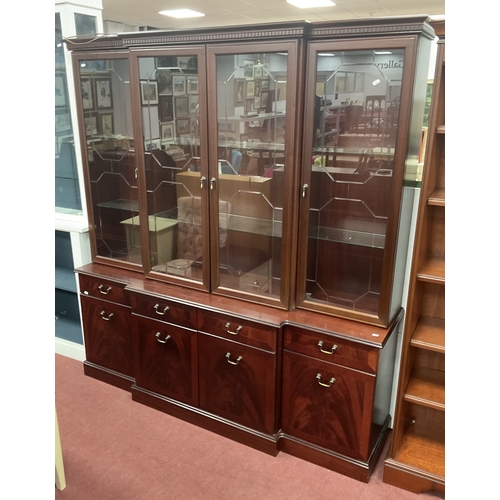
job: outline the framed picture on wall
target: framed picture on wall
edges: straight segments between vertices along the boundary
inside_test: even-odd
[[[55,113],[55,130],[58,135],[69,132],[71,129],[71,123],[69,109],[59,112]]]
[[[141,81],[141,99],[143,105],[147,105],[158,104],[158,90],[156,81]]]
[[[199,103],[199,96],[197,95],[192,95],[194,96],[189,96],[189,110],[190,114],[195,114],[197,111]]]
[[[177,96],[180,95],[185,95],[186,93],[186,80],[184,76],[175,75],[172,77],[173,87],[173,95]]]
[[[90,79],[81,79],[81,88],[83,107],[84,110],[90,110],[94,108],[93,99],[92,85]]]
[[[113,114],[101,114],[100,116],[101,134],[106,136],[110,136],[114,133],[113,128]]]
[[[255,61],[253,60],[244,60],[244,77],[247,79],[254,79],[254,69]]]
[[[96,89],[96,100],[98,109],[103,109],[112,108],[111,80],[112,79],[106,78],[101,79],[95,79]]]
[[[253,81],[247,81],[246,88],[246,98],[253,97],[254,97],[255,93],[255,82]]]
[[[158,94],[161,95],[172,95],[172,76],[170,70],[162,69],[157,69],[155,74],[157,82]]]

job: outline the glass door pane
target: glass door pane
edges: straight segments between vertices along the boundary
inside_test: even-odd
[[[284,204],[283,198],[285,179],[285,133],[288,58],[287,52],[265,53],[228,54],[216,55],[217,102],[218,168],[219,283],[221,287],[274,298],[280,298],[282,237]]]
[[[91,60],[79,61],[80,80],[89,173],[91,189],[91,203],[97,256],[106,257],[142,265],[138,217],[139,210],[138,203],[137,174],[133,140],[130,92],[129,63],[127,59],[97,59]]]
[[[203,230],[202,219],[205,215],[203,210],[200,147],[200,119],[198,59],[197,55],[179,56],[138,57],[144,144],[146,185],[151,267],[152,271],[172,276],[179,276],[202,283]]]
[[[379,306],[387,224],[393,204],[393,172],[404,58],[404,50],[390,50],[386,51],[362,50],[318,53],[316,71],[313,134],[309,195],[309,222],[306,267],[306,300],[369,314],[377,314]]]

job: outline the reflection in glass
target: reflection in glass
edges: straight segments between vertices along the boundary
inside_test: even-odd
[[[56,12],[55,17],[55,203],[57,211],[81,214],[82,210],[81,198],[78,179],[73,130],[71,122],[71,114],[67,83],[67,79],[60,14]]]
[[[253,294],[279,297],[281,272],[281,235],[282,231],[286,103],[287,53],[254,53],[234,55],[217,55],[218,172],[220,255],[219,270],[220,286],[231,289],[247,291]]]
[[[92,205],[97,248],[97,255],[140,264],[142,263],[140,238],[136,164],[133,141],[130,95],[129,65],[127,60],[116,59],[112,60],[96,60],[80,61],[80,77],[91,191]]]
[[[307,299],[353,310],[374,314],[378,309],[387,220],[389,215],[392,186],[393,165],[404,57],[402,49],[379,53],[375,51],[351,51],[334,54],[319,54],[317,60],[316,93],[314,106],[313,143],[311,165],[309,226],[307,257]]]
[[[149,224],[151,266],[153,271],[175,276],[180,276],[202,282],[202,223],[199,123],[198,62],[196,56],[189,57],[161,56],[139,58],[139,68],[144,144],[148,218]]]

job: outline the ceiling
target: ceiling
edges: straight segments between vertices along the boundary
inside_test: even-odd
[[[334,0],[336,6],[311,9],[300,9],[282,0],[102,0],[103,6],[102,16],[104,21],[118,22],[134,28],[124,30],[131,31],[140,27],[149,27],[155,29],[177,29],[250,24],[302,20],[313,21],[339,20],[376,17],[401,16],[416,14],[428,14],[431,18],[445,14],[445,0]],[[186,8],[204,13],[204,17],[185,19],[176,19],[160,15],[158,11]]]

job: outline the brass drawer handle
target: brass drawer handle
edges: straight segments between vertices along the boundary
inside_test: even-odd
[[[106,318],[105,314],[106,314],[104,310],[102,310],[100,314],[103,320],[109,321],[114,314],[112,313],[110,313]]]
[[[231,353],[229,352],[228,351],[225,357],[226,357],[229,364],[234,365],[238,365],[238,363],[242,360],[242,356],[237,356],[239,357],[235,360],[237,361],[231,361],[230,356],[231,358]]]
[[[329,388],[333,384],[335,383],[335,379],[333,376],[330,380],[329,383],[325,383],[321,382],[321,375],[319,372],[316,376],[317,381],[318,379],[318,384],[323,387]]]
[[[164,315],[169,310],[169,306],[165,306],[165,307],[162,312],[159,309],[160,305],[159,304],[155,304],[154,308],[156,313],[160,315]]]
[[[112,289],[112,288],[110,285],[105,291],[104,288],[104,284],[103,286],[102,284],[98,286],[98,288],[101,294],[107,295]]]
[[[229,330],[230,326],[230,325],[229,321],[225,326],[227,333],[232,335],[236,335],[242,330],[242,326],[238,326],[235,333]]]
[[[321,341],[318,342],[318,346],[320,349],[320,351],[326,354],[333,354],[338,348],[339,347],[335,344],[334,343],[330,351],[323,349],[323,342]]]
[[[172,336],[168,335],[163,339],[165,340],[160,339],[161,332],[157,332],[156,335],[157,341],[163,344],[166,344],[171,337]]]

